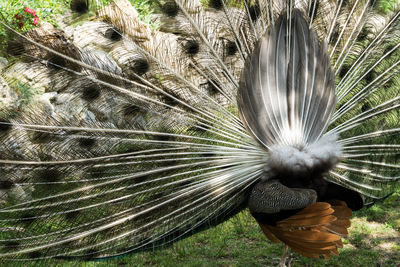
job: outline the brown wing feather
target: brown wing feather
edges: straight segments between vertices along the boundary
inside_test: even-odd
[[[265,235],[274,243],[283,242],[295,251],[306,257],[318,258],[322,256],[329,259],[333,255],[338,255],[338,248],[344,247],[341,238],[348,234],[347,229],[350,225],[350,218],[352,214],[351,210],[347,207],[346,203],[341,201],[332,201],[331,203],[321,202],[314,203],[292,216],[281,221],[277,222],[276,226],[266,225],[258,222]]]

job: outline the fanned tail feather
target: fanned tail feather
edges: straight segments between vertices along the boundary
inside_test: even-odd
[[[142,22],[128,1],[121,0],[100,5],[95,1],[72,0],[73,21],[86,17],[90,21],[81,21],[63,31],[46,24],[22,34],[15,30],[8,21],[0,20],[0,26],[13,36],[8,45],[9,64],[2,72],[5,83],[23,93],[38,92],[31,101],[22,101],[17,109],[10,108],[0,111],[0,257],[9,260],[60,258],[100,259],[163,246],[224,221],[246,207],[251,190],[255,184],[286,168],[281,162],[289,152],[295,166],[326,165],[324,179],[373,199],[387,196],[398,179],[398,132],[400,49],[400,10],[383,17],[376,12],[375,1],[360,0],[342,1],[322,1],[238,0],[214,1],[182,0],[151,1],[156,14],[151,18],[159,26],[157,30]],[[260,225],[272,242],[283,241],[301,254],[311,257],[335,255],[341,245],[340,236],[346,236],[351,213],[344,202],[314,204],[273,226]],[[287,146],[298,150],[288,152]]]

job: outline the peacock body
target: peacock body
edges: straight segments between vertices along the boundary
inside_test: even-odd
[[[400,10],[382,17],[376,10],[376,1],[368,0],[334,1],[330,0],[310,1],[251,0],[203,1],[194,0],[152,1],[157,14],[152,17],[157,30],[139,20],[137,12],[124,0],[101,5],[95,1],[74,1],[70,4],[74,19],[91,18],[60,31],[47,24],[21,34],[5,21],[0,24],[15,36],[8,44],[9,65],[2,70],[2,77],[9,87],[32,88],[40,92],[33,103],[18,108],[7,106],[0,114],[0,179],[1,205],[0,256],[6,260],[61,258],[101,259],[164,246],[224,221],[247,207],[271,242],[283,242],[296,251],[308,257],[331,256],[342,245],[340,239],[347,234],[351,212],[390,194],[399,176],[399,132]]]

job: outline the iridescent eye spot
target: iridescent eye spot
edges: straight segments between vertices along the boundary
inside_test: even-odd
[[[88,12],[89,10],[89,2],[86,0],[73,0],[70,2],[70,6],[71,10],[80,14],[83,14]]]
[[[148,72],[150,70],[150,66],[149,62],[146,59],[142,58],[138,58],[140,59],[135,59],[133,62],[132,70],[138,75],[141,76]]]
[[[106,38],[112,41],[116,42],[122,39],[122,35],[120,31],[117,29],[113,27],[107,29],[104,35],[105,35]]]
[[[170,17],[174,17],[178,14],[179,10],[179,9],[178,5],[175,2],[171,1],[173,2],[168,2],[164,4],[161,8],[162,12],[168,16]]]
[[[184,49],[185,53],[192,56],[197,54],[200,50],[200,46],[198,41],[194,40],[190,40],[186,42],[183,47],[184,47]]]
[[[100,90],[97,86],[91,85],[93,86],[88,86],[83,89],[82,94],[82,98],[87,101],[89,102],[94,100],[98,98],[99,97],[101,93],[100,94]]]

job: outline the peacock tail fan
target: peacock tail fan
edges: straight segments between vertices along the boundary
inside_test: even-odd
[[[346,206],[355,209],[388,195],[399,178],[400,56],[400,10],[382,16],[377,8],[379,1],[282,0],[149,0],[154,12],[151,25],[143,22],[128,0],[111,2],[91,0],[73,0],[67,3],[71,10],[66,20],[60,22],[61,29],[44,22],[38,27],[22,33],[3,15],[0,25],[11,37],[7,48],[8,66],[2,70],[1,83],[19,93],[18,105],[2,105],[0,115],[0,257],[5,260],[25,260],[55,258],[99,259],[119,256],[147,249],[157,249],[224,221],[248,206],[258,222],[272,224],[261,229],[279,228],[276,237],[296,247],[299,241],[285,237],[284,225],[294,225],[288,215],[307,218],[300,210],[318,201],[343,200],[338,205],[313,204],[319,212],[326,212],[330,223],[317,226],[330,232],[346,232],[349,211]],[[341,243],[334,237],[327,246],[333,254]],[[343,209],[343,224],[338,214],[336,225],[331,217]],[[307,247],[304,256],[314,252]]]

